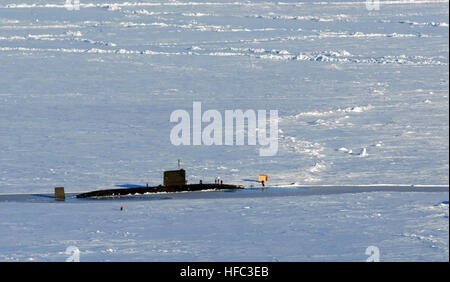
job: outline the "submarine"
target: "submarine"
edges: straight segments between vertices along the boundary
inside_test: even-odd
[[[165,192],[169,193],[184,192],[194,191],[211,190],[230,190],[243,189],[245,188],[241,185],[223,184],[223,181],[217,181],[213,184],[203,183],[201,179],[199,184],[187,184],[185,170],[181,168],[181,169],[164,172],[164,180],[163,185],[148,187],[127,188],[117,189],[98,190],[79,194],[74,197],[79,198],[104,197],[114,197],[132,195],[140,195],[150,193],[160,193]]]

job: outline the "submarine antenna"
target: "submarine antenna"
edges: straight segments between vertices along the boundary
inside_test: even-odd
[[[178,160],[178,169],[182,168],[181,167],[181,162],[179,158]]]

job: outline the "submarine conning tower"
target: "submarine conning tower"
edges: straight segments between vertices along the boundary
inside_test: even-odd
[[[181,168],[182,169],[169,171],[164,171],[163,185],[166,186],[181,186],[186,185],[186,174],[185,170]]]

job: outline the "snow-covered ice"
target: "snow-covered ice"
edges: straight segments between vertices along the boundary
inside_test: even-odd
[[[271,186],[391,184],[449,185],[449,49],[449,0],[380,1],[380,10],[367,10],[365,0],[345,1],[230,1],[220,0],[170,1],[80,0],[80,10],[65,9],[65,0],[1,0],[0,5],[0,193],[50,193],[54,187],[63,186],[70,192],[137,185],[159,185],[162,181],[162,171],[175,168],[179,158],[190,182],[211,182],[219,175],[224,182],[250,186],[259,173],[268,174]],[[128,203],[125,212],[117,214],[117,202],[73,203],[0,203],[2,231],[0,238],[0,260],[64,260],[66,246],[77,245],[83,260],[365,260],[364,247],[378,245],[385,260],[448,260],[448,193],[403,193],[373,192],[366,194],[215,200],[205,199],[138,202]],[[279,151],[274,157],[259,157],[259,146],[173,146],[170,141],[170,114],[177,109],[192,111],[193,101],[201,102],[204,110],[251,109],[279,110]],[[223,228],[212,216],[225,216]],[[200,216],[189,224],[188,213]]]
[[[242,180],[264,172],[270,175],[272,183],[289,181],[307,184],[366,184],[383,183],[448,184],[448,1],[382,1],[380,10],[367,11],[364,1],[286,1],[282,2],[214,1],[136,1],[80,1],[80,10],[67,11],[62,0],[32,0],[19,2],[7,0],[0,2],[0,192],[43,192],[54,186],[65,186],[78,191],[127,183],[160,184],[162,170],[175,167],[177,158],[182,160],[192,182],[220,176],[230,182],[246,185]],[[258,146],[173,146],[170,142],[170,113],[178,109],[192,111],[192,101],[202,102],[204,109],[273,109],[279,111],[280,149],[276,156],[269,158],[258,157]],[[367,157],[356,157],[362,148],[366,148]],[[342,154],[339,148],[351,150],[355,154]],[[223,166],[228,170],[214,169]]]
[[[380,251],[380,261],[448,261],[449,221],[448,195],[448,192],[380,192],[302,196],[150,200],[146,201],[114,200],[104,200],[79,202],[25,203],[12,201],[0,203],[0,215],[7,215],[0,222],[2,233],[0,237],[0,261],[65,261],[68,256],[64,253],[67,247],[74,246],[80,250],[80,261],[365,261],[368,256],[364,254],[367,247],[376,246]],[[118,209],[122,204],[125,210]]]

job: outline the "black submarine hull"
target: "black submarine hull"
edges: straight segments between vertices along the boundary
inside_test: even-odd
[[[114,189],[100,190],[89,192],[84,193],[76,195],[76,198],[104,197],[111,197],[133,195],[137,194],[156,193],[160,193],[164,192],[168,193],[185,192],[191,191],[214,190],[225,190],[244,189],[244,187],[239,185],[221,184],[189,184],[187,185],[158,186],[152,187],[140,187],[134,188]]]

